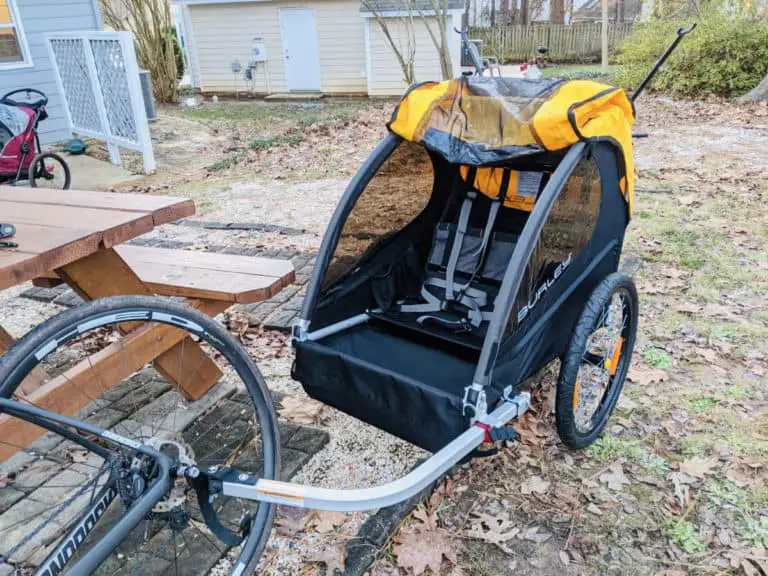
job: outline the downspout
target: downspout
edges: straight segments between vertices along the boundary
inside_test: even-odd
[[[104,24],[102,12],[100,2],[99,0],[91,0],[92,9],[93,9],[94,20],[95,30],[102,31],[104,28]]]

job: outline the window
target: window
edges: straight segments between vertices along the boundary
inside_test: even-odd
[[[558,278],[564,274],[590,243],[599,217],[602,192],[599,168],[593,159],[584,159],[577,165],[555,202],[538,238],[537,243],[526,268],[521,286],[507,324],[506,335],[529,320],[533,313],[542,313],[554,295],[560,295],[566,287],[557,284]]]
[[[5,68],[27,66],[31,65],[31,60],[18,13],[15,4],[15,0],[0,0],[0,69]]]
[[[327,269],[323,289],[326,290],[346,277],[363,262],[376,253],[378,248],[413,221],[425,208],[431,197],[434,180],[432,161],[424,148],[411,142],[402,142],[379,168],[356,202],[344,225],[332,259]]]

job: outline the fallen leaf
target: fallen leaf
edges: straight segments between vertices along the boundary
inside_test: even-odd
[[[275,524],[277,528],[277,532],[282,535],[291,537],[304,530],[309,517],[305,510],[301,508],[286,506],[278,506],[276,515]]]
[[[325,564],[329,573],[333,574],[335,570],[343,571],[346,559],[346,547],[343,542],[338,543],[327,543],[310,551],[309,555],[304,558],[308,562],[316,562]]]
[[[628,377],[630,381],[643,386],[648,386],[654,382],[660,383],[665,381],[668,379],[668,375],[665,370],[656,368],[649,368],[633,365],[630,370]]]
[[[4,488],[6,487],[13,482],[13,479],[11,478],[6,474],[0,474],[0,488]]]
[[[602,516],[603,513],[601,509],[593,503],[589,503],[585,510],[597,516]]]
[[[415,509],[413,513],[413,517],[419,520],[423,524],[426,529],[437,529],[437,518],[435,512],[429,512],[424,506],[420,506]]]
[[[561,562],[564,566],[568,566],[570,563],[570,557],[567,551],[563,550],[562,549],[559,553],[559,558]]]
[[[347,519],[347,514],[343,512],[338,512],[317,510],[312,512],[310,515],[310,523],[316,532],[323,534],[334,532],[336,527],[341,526]]]
[[[455,564],[457,560],[457,556],[453,541],[449,534],[442,529],[435,530],[417,531],[410,532],[401,537],[400,542],[394,546],[393,551],[397,558],[397,565],[409,571],[415,576],[422,575],[429,567],[434,575],[439,575],[443,557]]]
[[[470,529],[464,533],[467,537],[487,542],[495,545],[508,554],[513,555],[514,551],[506,546],[506,542],[515,537],[521,530],[510,520],[485,514],[474,514],[477,518],[472,521],[470,525]]]
[[[675,505],[673,512],[681,515],[687,508],[689,500],[689,490],[688,486],[681,483],[680,479],[681,475],[678,473],[671,473],[670,475],[674,488],[674,501]]]
[[[523,536],[523,539],[529,541],[536,543],[541,543],[545,542],[551,538],[552,534],[543,530],[538,527],[534,527],[527,530]]]
[[[680,463],[679,468],[680,472],[684,473],[697,478],[704,478],[706,474],[710,473],[711,469],[716,466],[717,462],[715,458],[704,458],[696,456]]]
[[[549,481],[545,480],[539,476],[532,476],[523,482],[520,488],[522,494],[529,495],[533,493],[540,494],[545,494],[550,485]]]
[[[295,423],[308,425],[313,424],[320,415],[325,405],[321,403],[306,397],[296,398],[298,397],[285,397],[280,402],[282,406],[278,411],[281,417]]]
[[[609,489],[616,491],[622,491],[624,485],[629,485],[631,482],[628,477],[624,474],[622,465],[618,463],[611,466],[610,471],[604,473],[599,476],[599,480],[607,485]]]

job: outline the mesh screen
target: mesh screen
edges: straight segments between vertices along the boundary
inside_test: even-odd
[[[591,240],[599,217],[601,198],[601,184],[599,170],[594,160],[588,159],[582,161],[575,169],[553,206],[550,214],[542,230],[525,272],[523,282],[509,318],[506,333],[511,333],[517,326],[525,323],[526,319],[547,296],[551,288],[559,294],[562,289],[556,289],[558,279],[580,254]]]
[[[423,211],[430,199],[433,187],[434,173],[431,158],[422,146],[409,142],[403,142],[380,167],[358,199],[343,227],[341,235],[327,270],[323,286],[323,291],[337,283],[355,269],[385,241],[408,225]]]

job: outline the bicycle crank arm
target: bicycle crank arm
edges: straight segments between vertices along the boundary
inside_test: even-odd
[[[221,483],[221,493],[227,496],[299,507],[323,510],[349,512],[382,508],[401,502],[414,495],[438,480],[456,464],[485,441],[487,427],[499,428],[522,415],[530,406],[530,393],[522,392],[511,397],[498,408],[481,420],[483,426],[472,426],[404,477],[380,486],[361,489],[328,489],[278,481],[261,479],[245,474],[230,473]]]

